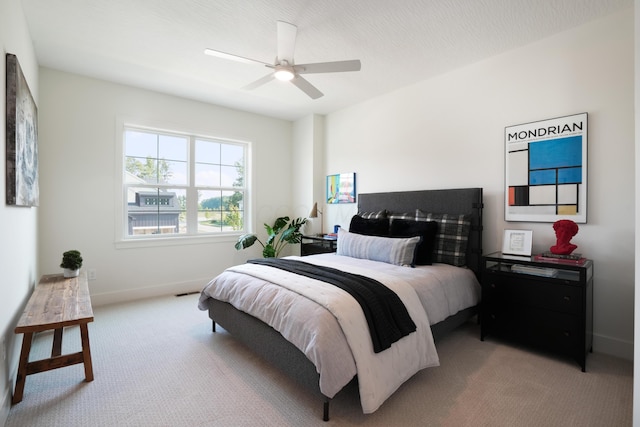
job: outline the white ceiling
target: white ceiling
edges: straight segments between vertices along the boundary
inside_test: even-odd
[[[313,113],[326,114],[373,97],[535,41],[631,6],[634,0],[22,0],[39,65],[275,117],[293,120]],[[295,63],[306,63],[360,59],[363,68],[358,72],[310,74],[304,77],[326,95],[314,101],[289,82],[273,81],[250,92],[241,88],[270,72],[260,65],[241,63],[203,55],[206,47],[273,64],[276,54],[276,20],[291,22],[298,27]]]

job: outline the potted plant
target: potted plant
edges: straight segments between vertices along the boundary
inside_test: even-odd
[[[264,243],[254,234],[247,234],[241,235],[235,245],[236,250],[241,250],[250,247],[257,241],[263,248],[262,254],[264,258],[274,257],[278,257],[283,249],[288,244],[300,243],[302,239],[302,234],[299,229],[307,222],[307,218],[297,218],[291,221],[288,216],[277,218],[272,227],[265,223],[264,226],[268,235]]]
[[[82,265],[83,260],[79,251],[75,250],[70,250],[63,253],[63,257],[60,265],[63,269],[63,273],[64,277],[75,277],[79,275],[79,270]]]

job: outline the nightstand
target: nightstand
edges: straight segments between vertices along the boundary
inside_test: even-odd
[[[336,252],[337,248],[337,239],[338,238],[324,235],[317,236],[303,236],[301,243],[301,256],[314,255],[312,254],[329,253]]]
[[[547,262],[537,261],[532,257],[510,256],[498,252],[483,257],[481,319],[481,341],[490,334],[575,358],[584,372],[586,368],[586,353],[592,351],[593,333],[593,261],[588,259],[581,264],[564,262]]]

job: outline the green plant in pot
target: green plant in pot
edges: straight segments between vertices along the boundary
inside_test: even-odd
[[[241,250],[250,247],[257,241],[263,248],[262,254],[264,258],[278,257],[287,244],[293,244],[300,243],[302,239],[301,227],[307,222],[307,218],[297,218],[291,221],[288,216],[277,218],[272,226],[264,224],[268,236],[264,243],[254,234],[247,234],[241,235],[235,245],[236,250]]]
[[[60,265],[63,269],[63,273],[64,277],[75,277],[79,275],[79,270],[82,265],[83,260],[80,252],[76,250],[70,250],[63,253],[62,261]]]

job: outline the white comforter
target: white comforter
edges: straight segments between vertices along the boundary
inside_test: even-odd
[[[439,364],[429,326],[464,308],[477,304],[479,297],[479,286],[472,272],[443,264],[412,269],[383,263],[328,254],[296,259],[368,276],[384,283],[399,295],[417,326],[417,331],[396,342],[389,349],[377,354],[373,353],[366,321],[358,304],[345,292],[335,286],[273,268],[257,265],[243,265],[230,268],[211,281],[201,293],[199,308],[207,310],[206,300],[210,297],[225,301],[270,325],[302,351],[315,365],[320,375],[320,389],[327,397],[333,397],[357,372],[363,413],[374,412],[401,384],[421,369]]]

